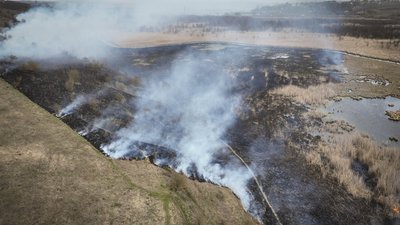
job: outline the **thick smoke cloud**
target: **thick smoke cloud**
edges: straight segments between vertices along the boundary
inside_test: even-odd
[[[105,4],[93,4],[87,3],[75,4],[58,3],[53,8],[45,7],[34,8],[28,12],[18,15],[17,20],[22,22],[4,33],[7,38],[0,46],[1,52],[1,56],[14,55],[18,57],[26,57],[44,59],[68,54],[80,58],[86,57],[93,58],[98,58],[105,57],[107,52],[107,41],[119,35],[122,31],[127,32],[134,30],[135,28],[133,23],[134,17],[132,16],[128,7],[112,6]]]

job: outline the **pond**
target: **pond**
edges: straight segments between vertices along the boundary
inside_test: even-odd
[[[330,103],[325,110],[331,118],[339,120],[344,120],[354,126],[359,131],[368,135],[380,144],[396,147],[400,147],[400,142],[392,141],[389,139],[393,137],[400,140],[400,122],[393,121],[389,120],[387,115],[385,115],[385,111],[395,111],[400,109],[400,99],[392,97],[386,97],[388,98],[376,99],[363,99],[358,101],[350,98],[346,98],[339,101]]]

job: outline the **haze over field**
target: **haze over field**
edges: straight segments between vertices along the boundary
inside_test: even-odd
[[[53,1],[49,0],[49,2],[80,2],[78,3],[86,2],[86,3],[90,2],[97,3],[101,2],[106,3],[120,3],[139,6],[145,6],[155,11],[166,12],[170,14],[221,14],[225,13],[238,12],[249,11],[259,6],[272,5],[286,3],[292,3],[305,2],[301,0],[289,0],[285,1],[273,0],[248,0],[244,1],[238,0],[217,0],[213,1],[207,0],[173,0],[169,1],[155,0],[148,1],[142,0],[87,0],[83,1],[73,0],[55,0]],[[322,2],[322,0],[309,0],[306,2]]]

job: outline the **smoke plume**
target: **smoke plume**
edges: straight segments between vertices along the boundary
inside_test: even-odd
[[[138,110],[135,114],[132,124],[128,127],[118,131],[116,140],[102,149],[112,157],[119,158],[138,150],[133,147],[137,142],[145,142],[175,150],[177,155],[177,170],[189,175],[193,168],[206,180],[231,188],[242,200],[247,209],[250,201],[246,188],[247,181],[251,178],[250,173],[241,165],[235,161],[229,162],[224,165],[213,163],[215,156],[223,151],[225,147],[221,141],[226,131],[235,122],[235,115],[234,111],[240,101],[240,96],[232,93],[234,85],[233,77],[228,74],[216,74],[202,66],[203,62],[189,52],[183,52],[180,59],[176,59],[169,74],[160,74],[150,81],[143,90],[138,93],[140,97],[134,104]],[[223,55],[216,53],[211,53],[216,55],[208,56],[213,59],[222,59]]]

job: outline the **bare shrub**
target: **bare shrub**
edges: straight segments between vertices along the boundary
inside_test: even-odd
[[[335,90],[334,92],[333,84],[323,84],[315,86],[311,86],[307,88],[303,88],[293,85],[289,85],[279,88],[272,90],[272,94],[282,95],[284,96],[293,97],[295,101],[296,101],[303,104],[314,105],[320,105],[325,103],[327,99],[332,98],[335,94]]]

